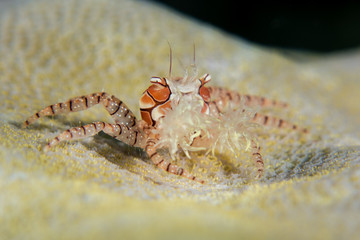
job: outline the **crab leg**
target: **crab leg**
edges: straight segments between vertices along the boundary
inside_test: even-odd
[[[275,117],[259,113],[255,113],[254,117],[253,117],[252,121],[263,125],[268,126],[280,128],[291,129],[299,131],[304,133],[308,133],[308,129],[304,128],[301,128],[296,125],[284,120],[280,118]]]
[[[213,115],[218,116],[228,110],[231,104],[234,106],[241,103],[243,97],[245,100],[245,105],[249,106],[253,106],[258,105],[262,107],[287,107],[287,103],[278,102],[274,100],[270,100],[262,97],[246,95],[240,95],[239,93],[227,90],[223,88],[217,87],[207,87],[212,95],[213,100],[209,102],[210,111]],[[252,121],[266,126],[296,130],[304,133],[308,133],[308,130],[305,128],[301,128],[296,125],[284,120],[283,119],[259,113],[255,113]]]
[[[85,110],[97,104],[102,104],[106,109],[114,120],[116,124],[112,124],[101,122],[97,122],[83,126],[69,129],[53,139],[47,146],[48,148],[64,140],[77,139],[95,135],[99,132],[102,131],[129,145],[143,147],[144,145],[144,134],[138,129],[136,117],[127,107],[124,103],[114,96],[112,96],[104,92],[101,92],[73,98],[65,102],[51,105],[29,117],[22,126],[26,127],[34,122],[38,119],[44,116],[50,116]]]
[[[217,106],[221,112],[225,111],[229,105],[231,103],[236,104],[240,104],[243,98],[245,101],[245,105],[250,106],[272,107],[276,107],[285,108],[289,105],[286,103],[281,102],[274,100],[272,100],[262,97],[250,95],[243,95],[237,92],[231,91],[227,89],[221,87],[217,87],[209,86],[208,89],[210,91],[210,95],[212,99],[216,99]]]
[[[156,141],[154,138],[149,138],[146,143],[146,145],[145,150],[153,163],[158,167],[170,173],[184,177],[188,178],[188,179],[196,181],[203,184],[205,182],[202,180],[198,179],[193,175],[191,174],[186,170],[166,160],[157,152]]]
[[[255,165],[258,169],[257,172],[258,170],[257,178],[261,178],[261,177],[263,173],[264,163],[262,159],[261,153],[260,152],[260,148],[256,142],[252,140],[251,143],[251,148],[252,158],[255,163]]]
[[[117,123],[124,123],[129,127],[133,127],[136,123],[135,117],[132,113],[127,107],[124,103],[114,96],[112,96],[105,92],[99,92],[97,93],[89,94],[89,95],[72,98],[67,101],[62,103],[58,103],[51,105],[36,113],[30,117],[24,122],[23,127],[26,127],[34,122],[40,118],[46,116],[51,116],[60,114],[64,114],[72,112],[76,112],[85,110],[95,105],[99,104],[103,104],[106,109],[115,121]]]
[[[123,125],[119,124],[113,124],[102,122],[93,122],[95,123],[88,124],[83,126],[71,128],[63,132],[54,138],[45,146],[45,150],[47,150],[51,147],[63,141],[73,140],[93,136],[102,131],[111,136],[132,146],[139,146],[139,143],[142,137],[137,130],[133,130],[127,129],[127,127]]]

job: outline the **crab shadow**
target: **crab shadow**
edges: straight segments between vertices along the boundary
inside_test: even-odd
[[[77,141],[90,151],[94,151],[108,161],[122,169],[126,170],[136,175],[140,175],[140,173],[130,167],[136,165],[141,161],[147,164],[152,164],[146,152],[141,148],[130,146],[102,132],[87,138],[91,138],[90,142],[84,139]],[[46,130],[52,134],[59,134],[68,129],[73,127],[85,125],[86,123],[79,121],[67,121],[64,116],[53,116],[47,118],[56,119],[56,122],[61,124],[55,125],[37,122],[25,128],[22,128],[23,122],[10,122],[11,125],[24,131],[28,130],[31,131],[42,131]],[[143,178],[156,184],[163,184],[160,182],[156,181],[149,176],[142,176]],[[45,146],[50,139],[45,139],[40,141],[41,145]],[[74,142],[78,140],[68,141],[70,142]]]
[[[82,142],[82,146],[83,145],[90,150],[94,150],[99,154],[104,157],[109,161],[117,165],[122,166],[124,161],[116,157],[120,155],[130,157],[132,158],[127,158],[127,162],[128,162],[135,158],[146,162],[150,161],[145,151],[141,148],[130,146],[100,131],[98,134],[92,137],[94,141],[88,142]],[[97,147],[101,145],[103,147]]]
[[[117,158],[113,156],[117,155],[121,155],[133,157],[128,159],[136,158],[145,161],[149,161],[146,153],[143,149],[135,147],[130,146],[106,134],[101,131],[97,134],[93,136],[86,138],[92,138],[92,141],[79,141],[81,144],[90,150],[94,150],[109,161],[117,165],[123,165],[121,161]],[[46,130],[53,134],[59,133],[73,127],[85,125],[86,123],[79,122],[75,121],[67,121],[64,117],[60,116],[50,117],[55,119],[62,124],[55,126],[50,124],[38,123],[38,122],[24,128],[22,122],[10,122],[11,125],[19,129],[24,130],[39,131]],[[44,139],[43,144],[47,143],[49,139],[48,140]],[[74,142],[78,140],[69,141],[69,142]]]

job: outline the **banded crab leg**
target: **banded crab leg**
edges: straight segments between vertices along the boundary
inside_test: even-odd
[[[213,100],[209,104],[210,108],[214,114],[218,115],[219,113],[223,113],[229,109],[231,104],[234,106],[241,103],[243,97],[245,100],[245,105],[250,106],[271,107],[275,107],[286,108],[288,105],[285,103],[274,100],[271,100],[263,97],[247,95],[242,95],[236,92],[231,91],[224,88],[218,87],[208,87],[210,93]],[[289,122],[280,118],[275,117],[259,113],[256,113],[253,118],[252,121],[265,126],[290,129],[299,131],[303,133],[308,133],[308,130],[305,128],[301,128],[296,125]]]
[[[107,92],[97,92],[89,95],[77,97],[72,98],[65,102],[57,103],[49,106],[43,109],[31,116],[24,122],[23,127],[26,127],[34,122],[40,118],[46,116],[51,116],[61,114],[66,114],[66,113],[82,111],[87,109],[98,104],[103,104],[106,109],[115,121],[116,122],[120,121],[130,113],[131,122],[131,126],[135,125],[132,112],[131,114],[128,109],[123,102],[118,99],[114,96],[110,96]],[[120,107],[126,108],[127,114],[119,115],[119,110],[122,110],[121,113],[125,110]]]
[[[196,181],[202,184],[206,183],[202,180],[198,179],[193,175],[186,170],[166,160],[157,152],[157,148],[156,145],[157,141],[152,134],[151,134],[149,139],[148,139],[146,143],[145,150],[153,163],[158,167],[170,173],[180,176],[188,178],[188,179]]]
[[[113,137],[126,143],[131,146],[136,146],[137,141],[137,137],[131,134],[131,132],[126,130],[126,127],[120,124],[113,124],[102,122],[95,122],[83,126],[71,128],[63,132],[54,138],[45,146],[44,150],[47,151],[51,147],[63,141],[73,140],[93,136],[102,131],[107,134]]]
[[[309,132],[308,129],[299,127],[295,124],[289,122],[280,118],[259,113],[255,113],[254,117],[253,117],[252,121],[262,125],[267,126],[285,129],[290,129],[302,132],[303,133],[307,133]]]
[[[232,104],[236,105],[241,103],[240,102],[245,100],[245,105],[248,106],[272,107],[286,108],[289,104],[281,102],[275,100],[271,100],[267,98],[258,96],[250,95],[243,95],[237,92],[232,91],[221,87],[211,86],[209,86],[208,89],[210,93],[211,98],[213,99],[217,99],[216,104],[220,111],[222,112],[226,110],[229,106],[231,102]]]
[[[144,135],[138,127],[136,118],[123,102],[114,96],[112,96],[104,92],[98,92],[100,93],[95,93],[70,99],[66,102],[53,104],[36,113],[30,117],[24,122],[23,127],[26,127],[42,117],[46,116],[50,116],[85,110],[97,104],[102,104],[113,118],[116,124],[112,124],[101,122],[97,122],[82,126],[69,129],[59,135],[49,142],[46,148],[48,148],[60,142],[65,140],[78,139],[94,135],[101,131],[102,131],[129,145],[133,146],[144,147]]]
[[[255,162],[255,166],[256,166],[258,170],[257,178],[261,178],[261,177],[263,173],[264,163],[262,159],[261,153],[260,152],[260,148],[257,143],[253,140],[251,142],[251,152],[253,161]]]

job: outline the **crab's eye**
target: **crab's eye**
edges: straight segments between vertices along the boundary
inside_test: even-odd
[[[165,78],[157,77],[152,77],[150,80],[151,83],[157,83],[162,85],[165,86],[167,85],[166,80]]]
[[[211,79],[211,75],[210,74],[207,74],[203,75],[200,79],[200,80],[202,84],[202,85],[210,81]]]
[[[150,80],[151,83],[160,83],[161,82],[161,78],[159,77],[152,77]]]

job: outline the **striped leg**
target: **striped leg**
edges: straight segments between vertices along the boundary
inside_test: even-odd
[[[84,96],[73,98],[63,103],[59,103],[51,105],[29,117],[22,126],[26,127],[34,122],[41,117],[80,111],[85,110],[97,104],[102,104],[113,118],[116,124],[111,124],[99,122],[75,128],[69,129],[54,139],[49,143],[48,147],[54,145],[63,140],[76,139],[94,135],[102,130],[110,135],[123,142],[132,146],[143,147],[145,142],[144,134],[138,127],[136,118],[123,102],[114,96],[112,96],[104,92],[98,92],[100,93],[95,93]]]
[[[129,130],[126,126],[119,124],[111,124],[103,122],[96,122],[82,126],[69,129],[60,134],[53,139],[45,146],[45,150],[49,150],[49,148],[63,141],[73,140],[93,136],[102,131],[109,135],[114,137],[132,146],[136,146],[139,141],[140,134],[134,133],[134,130]]]
[[[208,103],[209,105],[211,114],[215,116],[219,116],[220,114],[230,110],[229,108],[233,107],[241,103],[243,97],[245,100],[245,105],[249,106],[253,106],[257,105],[263,107],[280,107],[284,108],[288,105],[285,103],[279,102],[261,97],[255,96],[245,95],[241,95],[236,92],[230,91],[220,87],[209,87],[209,90],[212,95],[213,100]],[[282,128],[290,129],[299,131],[303,133],[308,133],[308,130],[305,128],[301,128],[296,125],[279,118],[258,113],[257,112],[254,116],[252,121],[267,126]]]
[[[280,128],[290,129],[299,131],[303,133],[308,133],[308,129],[304,128],[301,128],[296,125],[282,119],[275,117],[266,115],[259,113],[255,113],[255,114],[252,121],[258,123],[262,125]]]
[[[260,148],[252,139],[251,144],[251,148],[252,158],[255,163],[256,168],[257,167],[258,171],[257,178],[260,179],[263,173],[264,163],[262,159],[262,157],[260,152]]]
[[[204,183],[204,181],[196,178],[196,177],[192,175],[186,170],[172,163],[165,160],[156,150],[156,141],[152,139],[148,139],[150,140],[147,140],[145,150],[152,161],[155,165],[164,170],[173,174],[188,178],[188,179],[196,181],[202,184]]]
[[[248,95],[243,95],[237,92],[231,91],[224,88],[211,86],[207,88],[210,90],[210,95],[212,99],[217,106],[221,113],[227,110],[230,105],[236,105],[241,104],[242,98],[246,106],[276,107],[285,108],[289,105],[288,104],[274,100],[271,100],[263,97]]]
[[[99,104],[103,104],[116,123],[120,123],[124,124],[129,127],[133,127],[136,123],[136,119],[132,112],[130,111],[124,103],[114,96],[112,96],[104,92],[98,92],[100,93],[95,93],[84,96],[76,97],[69,100],[65,102],[51,105],[36,113],[30,117],[24,122],[23,127],[26,127],[34,122],[38,119],[45,116],[51,116],[59,114],[63,114],[85,110],[95,105]]]

